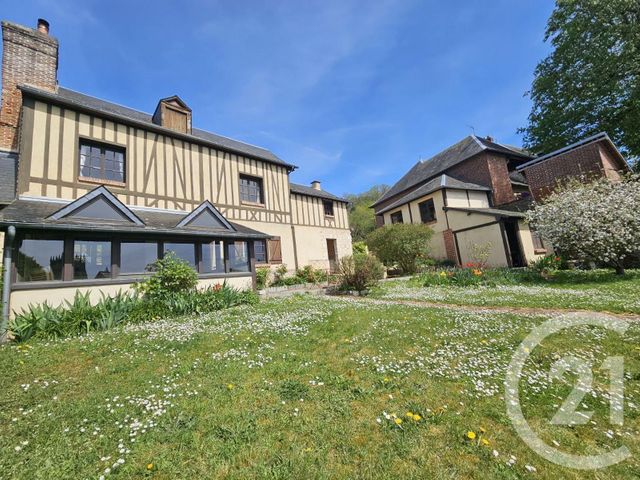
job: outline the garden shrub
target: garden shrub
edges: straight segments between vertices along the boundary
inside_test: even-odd
[[[620,182],[612,182],[607,178],[599,179],[586,183],[578,180],[570,181],[527,212],[527,221],[540,235],[557,249],[571,258],[586,262],[603,263],[616,269],[617,274],[624,274],[625,259],[639,250],[640,238],[640,175],[633,175],[622,179]]]
[[[369,252],[367,245],[364,241],[358,241],[352,243],[352,251],[354,255],[361,254],[368,254]]]
[[[273,286],[287,286],[298,285],[308,283],[313,283],[315,284],[328,281],[328,275],[326,271],[321,269],[317,269],[310,265],[304,267],[297,270],[295,274],[290,276],[286,276],[287,270],[286,265],[282,265],[275,271],[274,280],[271,284]]]
[[[286,264],[281,264],[275,269],[274,274],[274,279],[273,283],[274,285],[278,285],[282,282],[286,275],[288,271]]]
[[[297,271],[296,276],[300,278],[303,282],[301,283],[316,283],[325,282],[327,279],[327,272],[322,269],[317,269],[310,265],[308,265]]]
[[[529,269],[544,278],[548,278],[557,271],[561,269],[563,265],[563,260],[561,257],[554,254],[550,254],[539,258],[533,262],[529,264]]]
[[[134,284],[134,289],[147,298],[159,298],[179,292],[187,292],[195,289],[198,281],[198,277],[196,271],[185,261],[176,257],[172,252],[168,252],[163,258],[155,261],[152,267],[153,275],[144,281]]]
[[[370,254],[364,255],[363,254],[343,257],[340,262],[340,281],[339,285],[341,290],[353,290],[362,292],[374,286],[384,275],[384,266],[375,256]]]
[[[256,269],[256,283],[257,289],[261,290],[265,288],[269,285],[270,267],[260,267]]]
[[[367,236],[366,242],[371,251],[388,267],[397,266],[403,274],[412,274],[416,272],[419,264],[427,260],[430,249],[430,242],[433,232],[431,228],[422,224],[394,224],[378,228]]]

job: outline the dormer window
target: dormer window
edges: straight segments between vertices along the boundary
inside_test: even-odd
[[[190,134],[192,128],[191,124],[192,112],[190,108],[177,96],[172,96],[160,100],[157,106],[152,119],[153,123],[175,131],[181,133]]]

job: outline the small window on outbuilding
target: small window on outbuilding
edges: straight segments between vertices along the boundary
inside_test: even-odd
[[[433,199],[429,199],[425,201],[418,204],[422,223],[430,223],[436,221],[436,214],[435,207]]]
[[[532,230],[531,231],[531,235],[534,248],[534,253],[546,253],[546,249],[542,240],[538,233]]]
[[[399,224],[403,223],[403,218],[402,211],[397,211],[399,212],[395,212],[390,215],[391,223],[394,224]]]

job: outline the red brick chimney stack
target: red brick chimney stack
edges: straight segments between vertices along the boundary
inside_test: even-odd
[[[18,132],[20,113],[22,102],[22,95],[18,86],[26,84],[54,92],[57,88],[58,48],[58,40],[49,35],[49,23],[43,19],[38,19],[36,30],[6,21],[1,22],[2,30],[3,49],[2,62],[2,83],[0,117],[0,150],[18,151]]]

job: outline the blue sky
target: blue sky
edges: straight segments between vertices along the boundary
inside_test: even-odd
[[[38,16],[51,22],[51,33],[60,40],[59,82],[63,86],[151,113],[159,99],[177,93],[192,107],[194,126],[271,149],[283,159],[300,167],[291,179],[302,184],[318,178],[327,190],[339,194],[364,191],[376,183],[392,184],[420,158],[427,158],[474,131],[479,135],[491,135],[502,143],[521,144],[516,129],[525,124],[531,101],[523,95],[529,89],[536,64],[550,49],[543,41],[545,26],[553,7],[553,0],[474,0],[370,1],[336,0],[312,1],[78,1],[68,0],[2,1],[2,18],[34,27]]]

